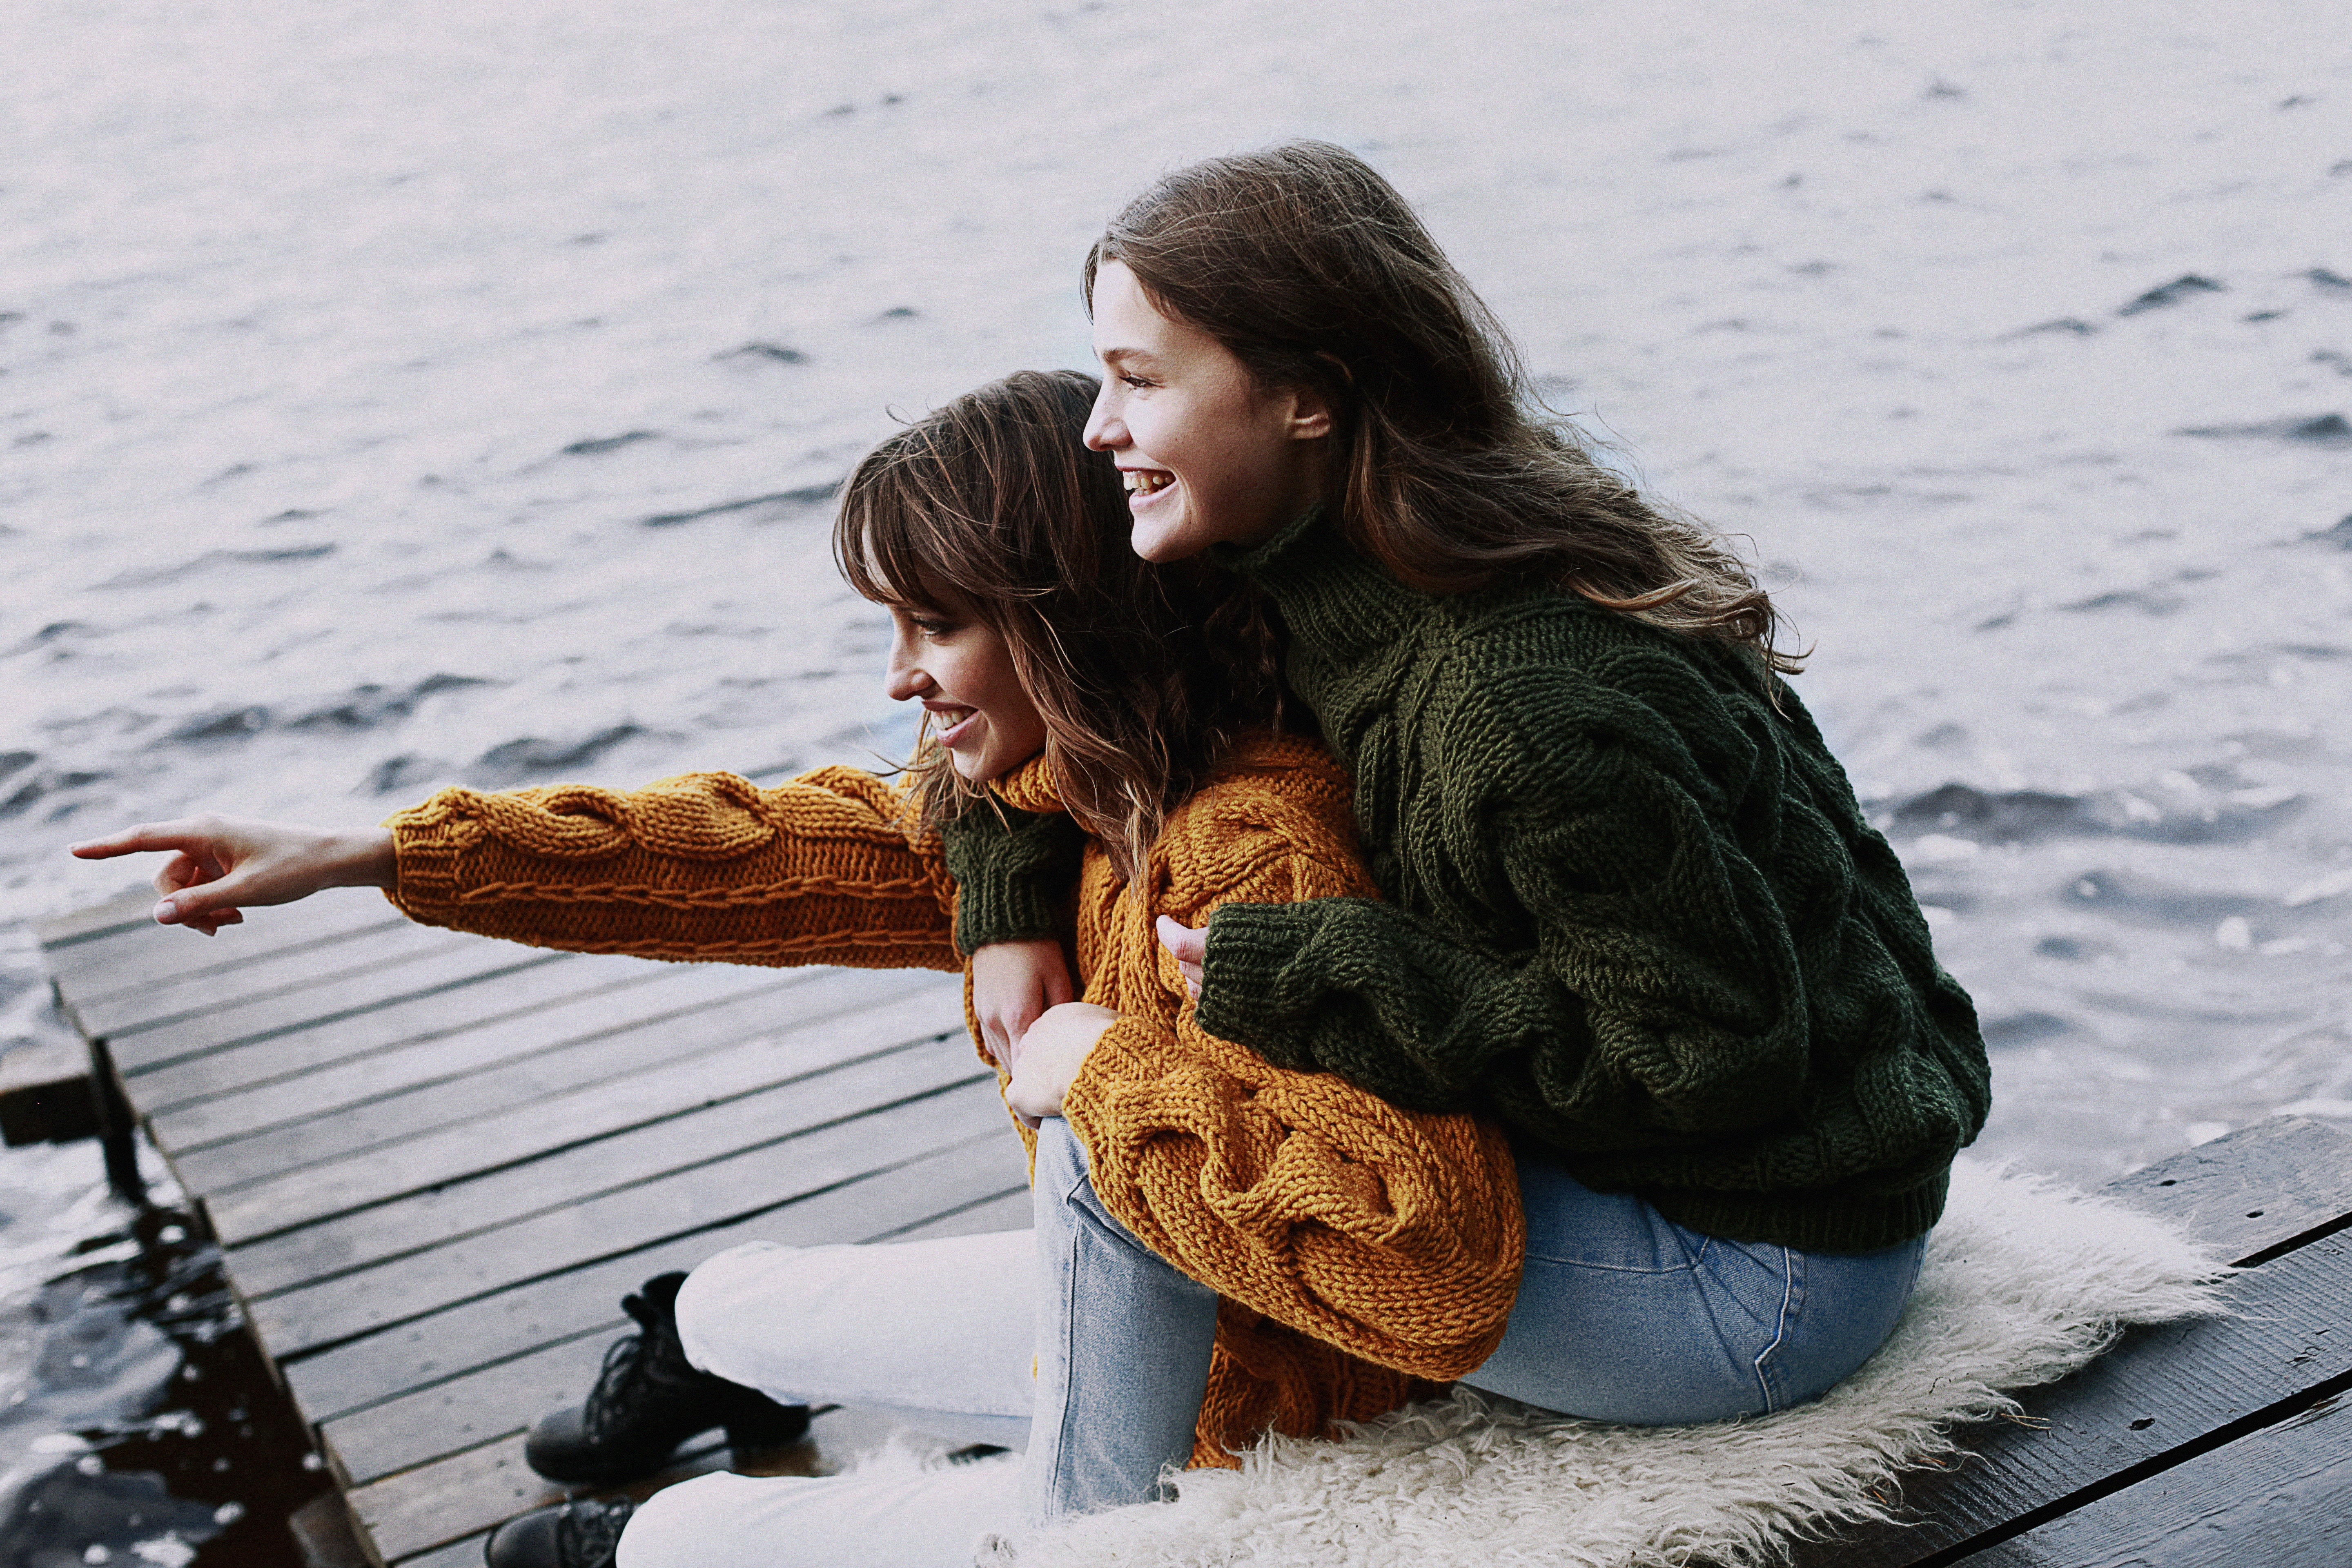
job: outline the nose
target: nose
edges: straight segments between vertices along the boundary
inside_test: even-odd
[[[1083,436],[1084,443],[1089,449],[1108,453],[1131,444],[1121,420],[1112,405],[1114,381],[1106,379],[1094,402]]]
[[[886,693],[892,701],[903,701],[919,696],[933,686],[932,679],[919,667],[912,637],[907,627],[895,626],[886,671]]]

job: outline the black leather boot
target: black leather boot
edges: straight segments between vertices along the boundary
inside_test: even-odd
[[[611,1345],[597,1380],[583,1404],[548,1413],[532,1425],[526,1441],[526,1461],[541,1477],[570,1484],[612,1484],[656,1472],[678,1444],[700,1432],[723,1426],[730,1447],[740,1453],[790,1444],[805,1433],[811,1416],[806,1405],[782,1405],[753,1389],[694,1368],[684,1354],[675,1321],[675,1301],[687,1275],[676,1271],[652,1279],[621,1304],[641,1329]]]
[[[628,1500],[583,1500],[534,1510],[506,1521],[490,1535],[484,1547],[487,1568],[614,1568],[617,1542],[634,1507]]]

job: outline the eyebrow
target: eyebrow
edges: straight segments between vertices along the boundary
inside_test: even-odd
[[[1114,347],[1097,352],[1097,358],[1105,363],[1139,363],[1155,364],[1160,363],[1160,357],[1144,349],[1127,347]]]

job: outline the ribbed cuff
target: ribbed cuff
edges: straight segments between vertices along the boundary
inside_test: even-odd
[[[1008,876],[986,876],[959,880],[954,934],[957,948],[967,957],[982,947],[1000,942],[1048,939],[1057,934],[1054,898],[1029,879],[1016,874]]]
[[[459,884],[457,859],[481,837],[480,825],[444,808],[439,795],[390,816],[382,825],[394,834],[394,881],[383,890],[390,902],[412,918],[432,924],[434,912],[455,902]]]
[[[1301,929],[1311,905],[1236,904],[1218,907],[1209,922],[1202,992],[1195,1007],[1195,1020],[1207,1033],[1245,1046],[1278,1067],[1303,1067],[1285,1047],[1287,1032],[1276,1026],[1271,1002],[1284,974],[1308,932]]]
[[[945,826],[942,836],[949,868],[958,889],[954,937],[958,947],[966,956],[993,942],[1049,939],[1058,934],[1060,908],[1075,885],[1085,838],[1083,832],[1067,815],[1021,812],[989,802],[969,811]]]

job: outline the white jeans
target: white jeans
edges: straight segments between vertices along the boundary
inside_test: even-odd
[[[1034,1402],[1035,1265],[1032,1232],[1016,1231],[902,1244],[793,1247],[755,1241],[716,1255],[692,1271],[677,1301],[681,1342],[694,1364],[791,1404],[836,1402],[885,1412],[908,1426],[957,1442],[1024,1447]],[[1021,1513],[1018,1467],[995,1461],[924,1472],[804,1479],[710,1474],[659,1491],[634,1515],[619,1546],[617,1568],[779,1568],[804,1562],[849,1568],[966,1568],[982,1534],[1014,1531]]]
[[[619,1543],[617,1568],[966,1568],[983,1535],[1155,1496],[1161,1469],[1189,1458],[1214,1332],[1216,1297],[1146,1250],[1094,1197],[1081,1147],[1058,1118],[1041,1129],[1035,1164],[1034,1230],[903,1244],[793,1247],[755,1242],[719,1254],[692,1271],[676,1303],[681,1344],[695,1365],[789,1403],[839,1402],[886,1412],[909,1426],[951,1439],[1027,1448],[1021,1464],[985,1461],[932,1471],[809,1479],[708,1475],[659,1491],[633,1516]]]

